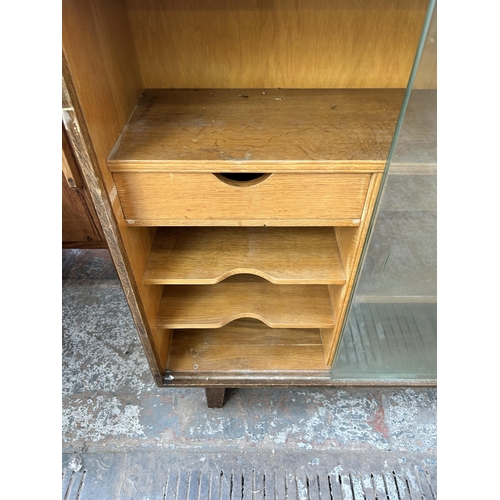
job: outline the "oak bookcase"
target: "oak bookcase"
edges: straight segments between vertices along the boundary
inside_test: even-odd
[[[158,386],[205,386],[209,406],[222,405],[224,387],[325,385],[329,380],[354,280],[425,17],[426,0],[305,0],[196,0],[181,2],[170,0],[63,0],[63,120],[91,194],[153,375]]]

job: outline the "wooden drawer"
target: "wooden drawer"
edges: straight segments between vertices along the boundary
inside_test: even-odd
[[[359,225],[371,174],[329,173],[283,173],[265,174],[261,177],[250,181],[234,181],[219,174],[205,173],[176,173],[154,172],[145,173],[117,172],[114,177],[125,217],[130,224],[143,225],[332,225]]]

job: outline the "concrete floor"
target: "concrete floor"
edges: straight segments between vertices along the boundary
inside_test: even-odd
[[[92,482],[87,472],[87,492],[98,483],[101,497],[89,493],[88,498],[155,498],[148,492],[155,481],[151,474],[160,476],[171,467],[191,469],[209,464],[220,468],[222,463],[266,468],[279,467],[286,463],[289,470],[322,468],[326,470],[388,471],[398,467],[421,467],[435,475],[437,462],[436,414],[437,390],[429,387],[394,388],[332,387],[303,389],[228,389],[223,409],[207,409],[203,389],[168,389],[155,387],[120,285],[106,250],[63,250],[63,279],[62,440],[63,497],[72,498],[67,489],[68,473],[95,468],[97,474]],[[82,489],[76,498],[84,498]]]

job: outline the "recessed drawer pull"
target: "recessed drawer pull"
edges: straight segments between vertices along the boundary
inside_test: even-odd
[[[222,182],[228,185],[238,187],[248,187],[256,185],[262,183],[272,175],[272,173],[214,173],[214,176]]]

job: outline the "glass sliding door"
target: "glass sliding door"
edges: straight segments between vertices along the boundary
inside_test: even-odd
[[[437,231],[437,148],[436,125],[437,118],[436,93],[437,82],[436,73],[436,3],[431,0],[419,47],[385,173],[384,188],[378,201],[369,240],[364,251],[363,262],[346,322],[343,329],[341,344],[332,372],[333,379],[338,381],[398,383],[436,383],[437,322],[436,302],[437,288],[436,277]]]

